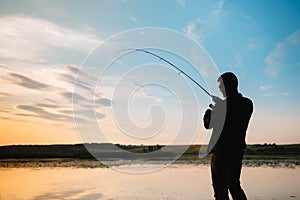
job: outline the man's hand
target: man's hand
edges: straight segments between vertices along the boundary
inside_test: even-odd
[[[207,109],[205,113],[203,118],[204,126],[206,129],[210,129],[212,127],[210,126],[211,118],[212,110],[211,109]]]

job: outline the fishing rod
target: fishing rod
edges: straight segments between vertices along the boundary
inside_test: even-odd
[[[147,54],[151,55],[160,59],[161,60],[162,60],[179,71],[179,74],[183,74],[188,78],[195,84],[203,90],[208,96],[213,97],[215,96],[212,95],[203,87],[196,81],[190,76],[185,72],[175,65],[166,59],[154,53],[144,49],[138,48],[130,48],[128,49],[124,49],[120,51],[138,51],[143,52]],[[120,52],[119,50],[118,52]]]

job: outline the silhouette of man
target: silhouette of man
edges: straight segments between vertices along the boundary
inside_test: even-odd
[[[227,72],[218,77],[219,89],[225,99],[223,100],[212,95],[212,100],[214,101],[214,105],[210,104],[210,108],[206,110],[203,118],[205,129],[213,129],[211,138],[208,147],[208,152],[211,153],[211,171],[212,183],[214,191],[215,200],[229,200],[228,191],[229,190],[233,200],[247,200],[246,196],[240,185],[240,176],[242,165],[242,161],[246,145],[245,138],[248,125],[250,119],[253,111],[253,104],[251,100],[242,96],[238,91],[238,79],[232,72]]]

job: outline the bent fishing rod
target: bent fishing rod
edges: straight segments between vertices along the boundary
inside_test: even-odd
[[[161,60],[165,62],[176,69],[177,70],[179,71],[179,74],[183,74],[188,78],[195,84],[202,89],[205,93],[211,97],[215,97],[212,95],[203,87],[196,81],[190,76],[185,72],[178,67],[177,66],[166,59],[156,54],[145,49],[137,48],[130,48],[128,49],[124,49],[120,51],[117,52],[126,51],[138,52],[137,51],[143,52],[145,53],[153,56],[160,59]]]

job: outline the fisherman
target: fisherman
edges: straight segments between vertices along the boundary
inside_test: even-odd
[[[219,89],[225,99],[223,100],[212,95],[212,100],[214,101],[214,105],[210,104],[210,108],[206,110],[203,118],[205,129],[213,129],[211,138],[208,146],[208,150],[211,155],[211,175],[214,192],[214,196],[216,200],[229,200],[228,191],[229,190],[233,200],[247,200],[246,196],[240,184],[240,177],[244,152],[246,145],[245,138],[248,125],[250,119],[253,111],[253,104],[251,100],[242,96],[238,91],[238,79],[232,72],[226,72],[218,78]]]

